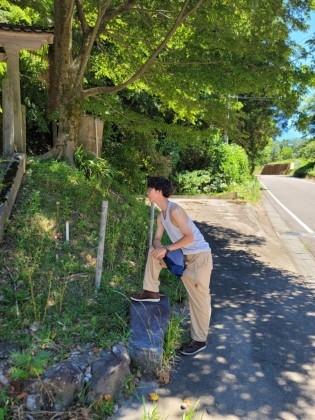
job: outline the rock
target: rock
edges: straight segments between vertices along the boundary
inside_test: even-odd
[[[40,393],[36,394],[29,394],[26,400],[26,409],[31,412],[36,412],[40,411],[43,403],[43,399]]]
[[[16,343],[5,341],[0,341],[0,358],[9,358],[11,352],[20,351],[21,349],[20,345]]]
[[[125,378],[130,374],[129,363],[130,365],[130,359],[123,345],[120,344],[115,346],[112,351],[100,354],[98,359],[92,363],[91,370],[92,377],[89,383],[88,401],[92,402],[105,395],[111,395],[112,398],[116,399],[120,396]]]
[[[62,410],[72,404],[77,393],[83,389],[84,383],[82,372],[76,367],[69,363],[63,363],[50,368],[41,376],[41,380],[30,383],[27,390],[33,394],[39,393],[44,390],[45,396],[44,406],[49,406],[53,405],[56,411]]]
[[[145,302],[132,302],[130,309],[130,314],[131,320],[130,322],[131,334],[129,342],[129,352],[132,362],[136,367],[141,369],[144,373],[149,375],[156,374],[156,371],[160,369],[162,364],[163,346],[165,333],[171,314],[169,301],[167,296],[162,296],[159,303]]]
[[[7,379],[4,375],[0,374],[0,388],[1,390],[1,385],[3,386],[7,386],[9,383],[8,379]]]

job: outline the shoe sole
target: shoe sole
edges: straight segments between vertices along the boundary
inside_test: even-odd
[[[207,346],[206,345],[193,352],[186,352],[183,350],[182,350],[179,352],[183,355],[189,356],[194,355],[203,350],[206,349]]]
[[[160,302],[160,299],[139,299],[131,297],[131,300],[139,302],[151,302],[156,303]]]

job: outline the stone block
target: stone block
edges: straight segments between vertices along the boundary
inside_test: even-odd
[[[129,353],[132,362],[135,367],[140,368],[143,373],[149,375],[155,374],[157,370],[161,368],[162,362],[165,332],[169,322],[171,313],[169,301],[167,296],[162,296],[159,303],[145,302],[132,302],[130,309],[130,322],[131,334],[129,342]]]
[[[72,404],[77,394],[83,389],[84,383],[84,378],[82,372],[76,367],[68,363],[63,363],[50,368],[42,375],[40,381],[31,382],[27,388],[27,391],[34,395],[30,398],[30,405],[34,405],[38,410],[39,401],[43,401],[43,405],[48,408],[52,406],[57,411],[62,410]],[[38,399],[38,395],[43,392],[41,399]]]
[[[111,395],[111,397],[117,399],[121,393],[125,379],[130,373],[129,364],[130,366],[130,359],[124,346],[119,344],[113,347],[112,352],[105,352],[96,360],[92,363],[91,370],[92,376],[89,385],[88,400],[92,402],[97,400],[105,395]]]

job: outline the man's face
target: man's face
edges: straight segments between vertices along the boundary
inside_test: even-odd
[[[157,190],[154,188],[148,187],[147,192],[147,196],[150,202],[155,202],[156,199],[161,196],[162,192],[163,191]]]

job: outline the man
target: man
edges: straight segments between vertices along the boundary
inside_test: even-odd
[[[147,197],[151,203],[156,203],[161,211],[157,218],[157,228],[153,242],[154,247],[150,248],[146,265],[142,292],[131,296],[131,300],[143,302],[159,302],[160,298],[159,289],[159,276],[161,269],[166,267],[163,259],[168,252],[178,249],[182,249],[185,259],[185,269],[182,276],[182,280],[188,293],[191,323],[191,341],[180,350],[183,355],[193,355],[206,348],[209,324],[211,315],[210,278],[213,266],[212,261],[211,249],[199,230],[187,214],[184,209],[168,199],[173,189],[170,181],[162,177],[149,177],[148,183]],[[163,247],[161,241],[164,229],[172,243]]]

